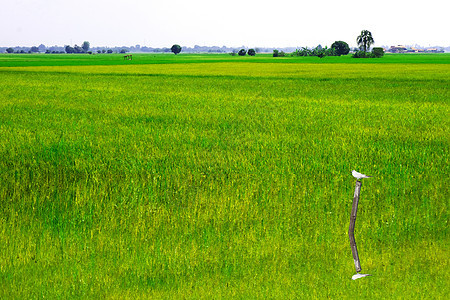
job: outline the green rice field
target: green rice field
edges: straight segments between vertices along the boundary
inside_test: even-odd
[[[350,57],[292,57],[209,55],[133,54],[133,61],[124,61],[121,55],[1,55],[0,63],[0,299],[361,299],[447,299],[450,294],[449,239],[450,54],[387,55],[379,59],[354,59]],[[373,276],[352,281],[355,269],[347,233],[355,183],[350,171],[354,169],[374,177],[363,181],[355,232],[363,272]]]

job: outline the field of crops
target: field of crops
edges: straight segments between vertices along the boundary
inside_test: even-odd
[[[244,58],[221,55],[141,55],[124,62],[119,55],[0,55],[0,298],[205,298],[209,299],[380,298],[445,298],[450,294],[448,210],[450,123],[449,115],[450,55],[391,55],[380,59],[322,58],[274,58],[267,56]],[[352,168],[375,177],[363,181],[355,233],[363,271],[374,276],[352,281],[355,271],[347,233],[355,181],[351,174]]]

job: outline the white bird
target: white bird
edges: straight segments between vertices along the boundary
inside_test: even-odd
[[[358,180],[365,178],[369,178],[373,176],[369,176],[358,172],[354,170],[352,170],[352,175]]]
[[[352,276],[352,280],[354,280],[364,277],[371,276],[371,274],[362,274],[358,273]]]

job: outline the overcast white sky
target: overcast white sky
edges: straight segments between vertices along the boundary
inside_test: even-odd
[[[47,46],[58,45],[81,45],[83,41],[89,41],[92,46],[130,46],[138,44],[151,47],[169,47],[175,43],[185,46],[224,46],[273,47],[330,45],[336,40],[342,40],[356,47],[355,39],[363,28],[371,31],[375,41],[375,46],[404,44],[429,46],[433,45],[450,46],[449,0],[351,0],[347,1],[313,0],[242,0],[238,1],[188,0],[1,0],[0,13],[0,46],[37,46],[41,43]]]

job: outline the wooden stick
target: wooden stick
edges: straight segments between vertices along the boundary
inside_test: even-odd
[[[361,267],[359,258],[355,239],[354,235],[354,231],[357,213],[357,209],[358,205],[360,192],[362,184],[362,182],[357,180],[356,183],[352,208],[350,219],[349,231],[348,231],[350,243],[351,248],[355,266],[356,272],[360,272],[361,271]]]

